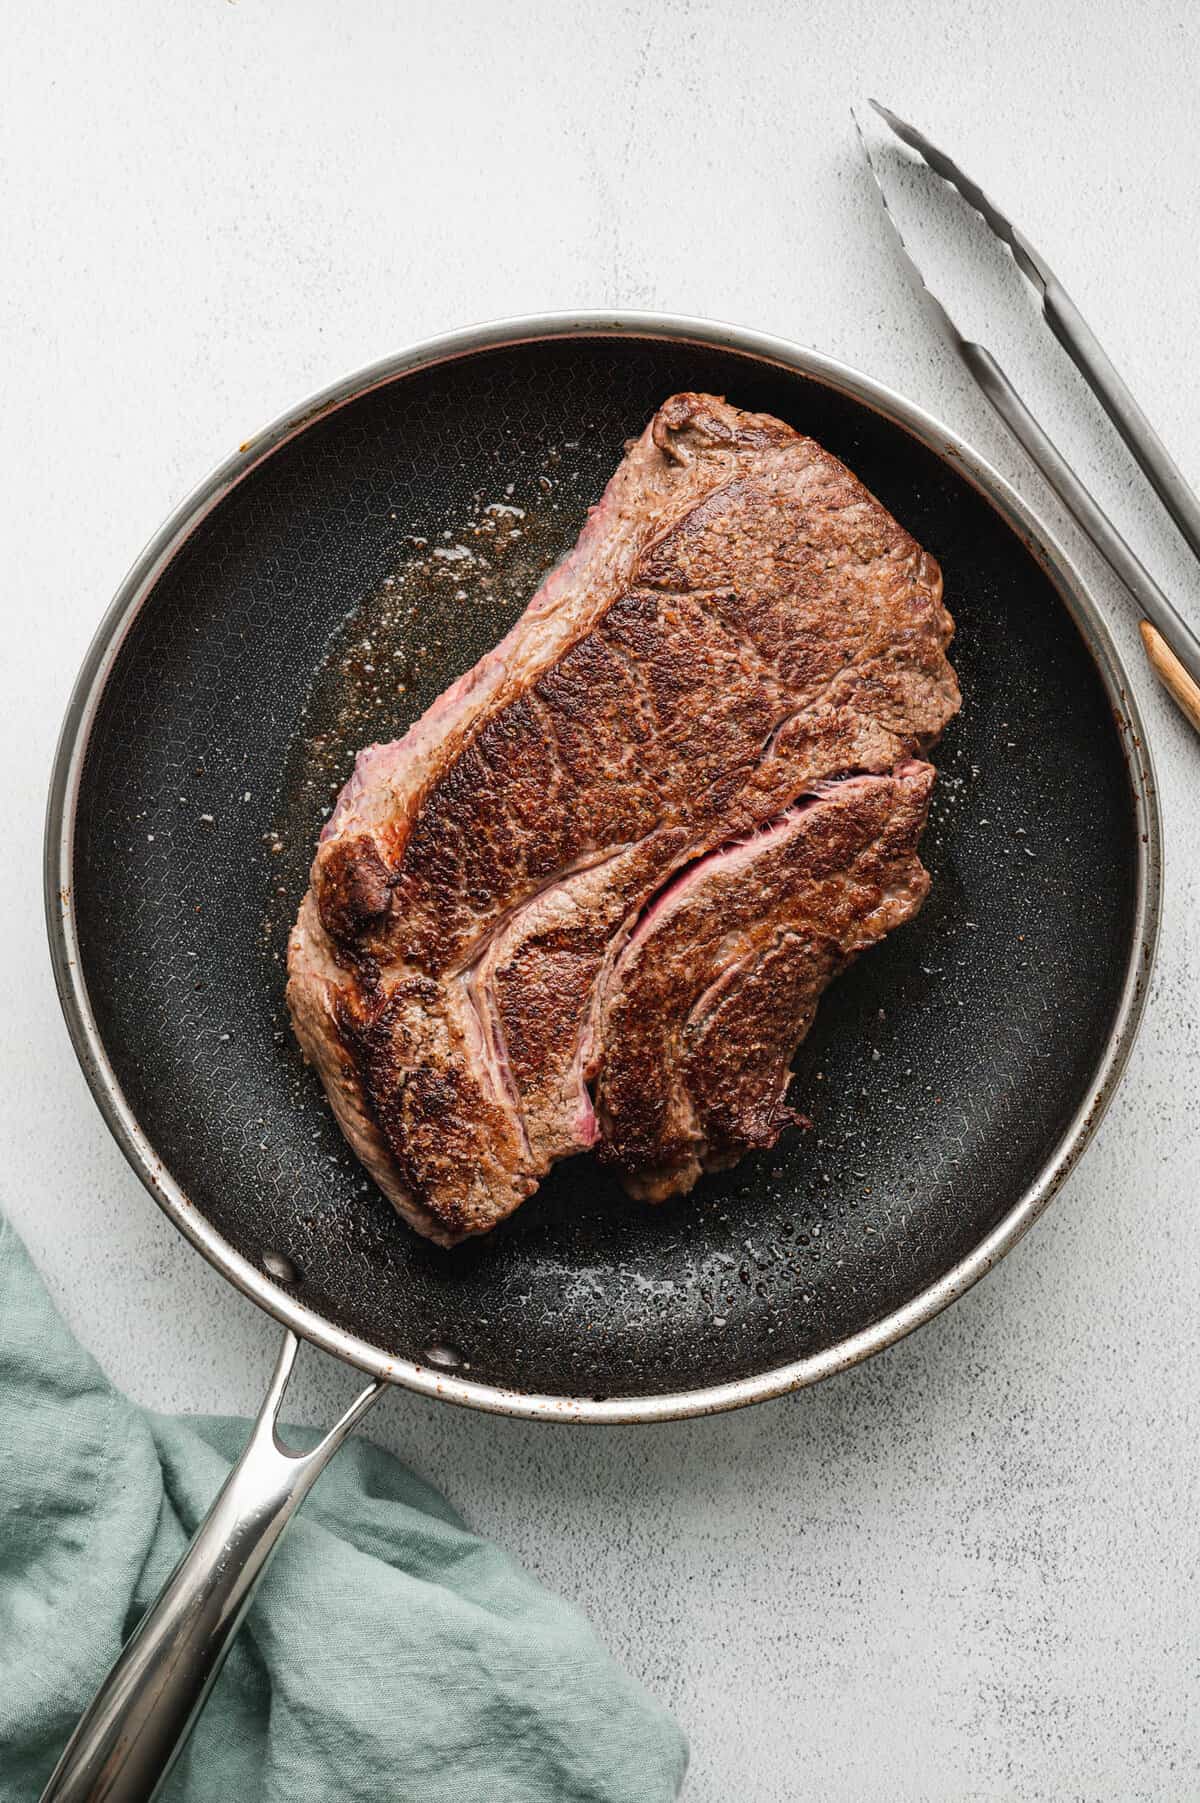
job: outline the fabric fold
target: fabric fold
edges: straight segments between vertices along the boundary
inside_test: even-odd
[[[546,1591],[498,1548],[472,1534],[441,1495],[361,1435],[349,1441],[322,1476],[277,1554],[204,1712],[162,1795],[171,1803],[537,1803],[662,1803],[679,1795],[686,1765],[686,1742],[668,1714],[608,1656],[578,1612]],[[0,1803],[34,1800],[107,1667],[174,1564],[246,1441],[249,1423],[226,1418],[176,1418],[146,1413],[114,1389],[61,1320],[15,1231],[0,1217]],[[289,1427],[288,1443],[311,1447],[318,1433]]]

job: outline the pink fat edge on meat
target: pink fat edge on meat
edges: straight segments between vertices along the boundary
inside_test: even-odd
[[[578,1097],[578,1110],[574,1122],[574,1130],[581,1149],[586,1150],[594,1146],[599,1136],[599,1124],[590,1095],[582,1076],[582,1056],[576,1059],[580,1070]]]
[[[589,1085],[598,1072],[600,1039],[599,1026],[608,998],[618,990],[627,965],[652,931],[656,930],[665,914],[677,907],[718,861],[735,870],[759,857],[772,837],[784,836],[807,810],[843,792],[848,784],[888,780],[891,774],[906,777],[924,768],[918,760],[907,759],[891,773],[819,779],[784,813],[695,857],[683,852],[673,872],[644,908],[614,940],[596,984],[588,1019],[573,1067],[579,1099],[578,1128],[582,1149],[590,1149],[600,1139],[601,1129]],[[709,991],[714,992],[731,980],[738,967],[729,967],[716,978]]]
[[[621,967],[661,920],[664,913],[678,906],[717,862],[734,871],[756,860],[771,840],[785,836],[805,812],[857,784],[867,784],[890,780],[889,776],[872,775],[819,780],[791,807],[762,825],[717,846],[695,860],[680,867],[644,910],[625,943],[613,969],[612,976],[615,981]],[[911,759],[907,765],[896,766],[895,776],[904,776],[921,767]]]
[[[787,836],[804,814],[826,802],[851,792],[854,788],[918,776],[926,767],[920,760],[908,758],[899,762],[891,772],[856,774],[814,781],[793,806],[761,825],[715,847],[689,863],[686,859],[647,905],[624,938],[599,990],[593,1022],[602,1010],[603,997],[618,988],[624,969],[649,935],[659,927],[665,915],[679,907],[716,863],[735,872],[755,861],[772,842]],[[731,977],[732,967],[719,975],[710,989],[724,985]]]

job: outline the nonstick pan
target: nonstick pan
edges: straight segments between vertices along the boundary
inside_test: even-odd
[[[592,314],[507,322],[431,342],[341,383],[244,446],[166,525],[131,573],[93,644],[71,703],[54,773],[46,849],[50,939],[68,1025],[95,1097],[134,1168],[177,1225],[231,1280],[291,1330],[386,1382],[500,1413],[578,1422],[653,1421],[730,1407],[786,1392],[854,1363],[930,1318],[989,1268],[1036,1218],[1081,1153],[1117,1082],[1143,1009],[1161,898],[1160,829],[1142,723],[1109,635],[1063,554],[1002,479],[942,426],[874,382],[809,351],[722,325],[652,315]],[[515,619],[545,568],[570,546],[629,438],[669,392],[702,388],[783,417],[840,455],[943,565],[965,707],[935,755],[941,775],[923,853],[935,881],[923,913],[838,980],[798,1058],[795,1095],[815,1124],[657,1211],[633,1203],[587,1158],[563,1164],[507,1226],[450,1253],[413,1236],[354,1162],[291,1039],[283,1005],[283,951],[319,826],[361,743],[398,734]],[[295,1342],[290,1338],[252,1447],[192,1553],[73,1743],[50,1795],[144,1795],[179,1738],[283,1521],[329,1452],[298,1462],[278,1448],[272,1425]]]

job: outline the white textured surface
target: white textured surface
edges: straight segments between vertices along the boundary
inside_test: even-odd
[[[489,315],[621,303],[727,317],[814,344],[894,384],[962,430],[1040,502],[1041,496],[915,308],[888,254],[855,153],[847,104],[875,91],[954,148],[1050,255],[1192,478],[1200,480],[1200,392],[1195,377],[1195,115],[1200,33],[1185,4],[854,0],[838,5],[391,4],[10,0],[0,86],[1,548],[6,681],[0,730],[9,807],[0,994],[4,1197],[73,1323],[120,1383],[161,1408],[248,1411],[257,1405],[277,1332],[183,1246],[112,1147],[73,1062],[52,989],[41,927],[39,844],[46,772],[69,683],[98,617],[136,550],[175,502],[229,449],[299,396],[408,341]],[[1196,1595],[1200,1270],[1200,1044],[1194,996],[1200,948],[1199,748],[1143,671],[1130,612],[1096,579],[1146,712],[1162,783],[1168,850],[1167,921],[1149,1016],[1126,1083],[1092,1151],[1042,1225],[990,1280],[906,1345],[821,1390],[728,1418],[648,1430],[552,1431],[393,1398],[371,1430],[442,1486],[466,1513],[588,1610],[608,1644],[677,1709],[694,1742],[690,1803],[990,1798],[1179,1799],[1200,1783]],[[1078,389],[1041,347],[1027,313],[1013,343],[1037,395],[1173,591],[1197,606],[1198,580]],[[311,1355],[291,1400],[294,1415],[321,1420],[349,1380]]]

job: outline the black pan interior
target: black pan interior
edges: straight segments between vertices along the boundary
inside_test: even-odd
[[[1121,739],[1088,652],[1053,586],[1018,536],[952,467],[875,412],[816,381],[725,349],[607,337],[498,348],[389,383],[310,427],[259,466],[210,515],[166,570],[124,647],[104,694],[85,769],[77,826],[75,901],[88,991],[117,1076],[153,1147],[196,1207],[251,1261],[282,1251],[300,1271],[297,1294],[322,1315],[389,1352],[418,1359],[434,1341],[457,1349],[479,1381],[582,1396],[663,1393],[746,1376],[829,1347],[911,1300],[975,1246],[1039,1172],[1087,1090],[1113,1021],[1134,931],[1135,819]],[[505,1229],[449,1254],[407,1231],[349,1155],[291,1041],[283,1008],[283,949],[320,822],[360,743],[400,733],[518,614],[542,569],[569,547],[629,437],[670,391],[708,389],[787,419],[841,456],[940,560],[958,633],[953,652],[966,702],[937,756],[941,776],[924,854],[935,881],[925,912],[836,984],[798,1061],[794,1097],[816,1125],[656,1212],[631,1202],[585,1158],[563,1165]]]

